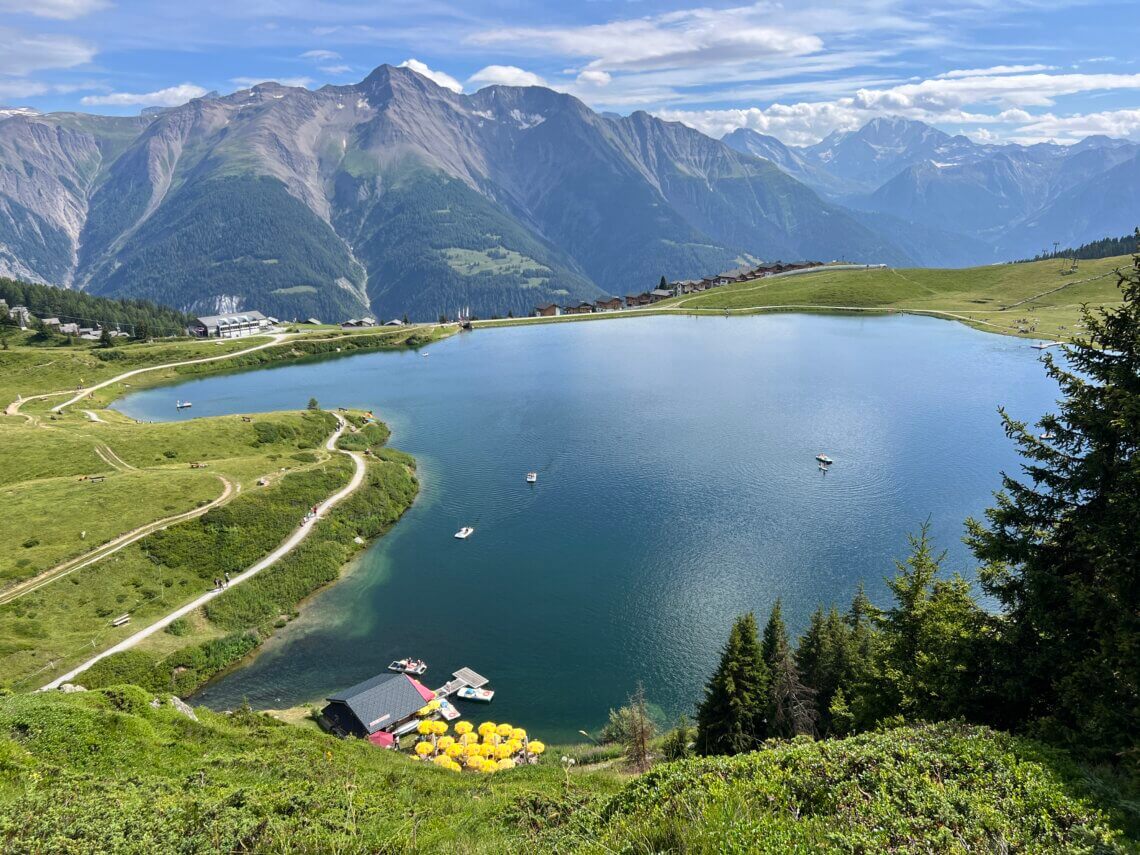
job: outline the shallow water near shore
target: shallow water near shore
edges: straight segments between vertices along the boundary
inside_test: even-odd
[[[594,728],[640,683],[665,718],[691,713],[735,615],[752,609],[761,621],[779,596],[791,629],[801,630],[817,603],[847,605],[861,579],[877,603],[886,603],[885,578],[907,550],[906,536],[929,518],[933,535],[948,552],[945,569],[973,576],[972,561],[960,541],[964,518],[984,512],[1002,470],[1017,471],[1017,453],[1002,431],[996,407],[1033,422],[1052,407],[1057,393],[1028,341],[982,333],[958,324],[908,316],[861,318],[788,314],[729,318],[648,317],[609,322],[503,328],[462,334],[419,351],[378,352],[213,376],[131,394],[116,406],[132,417],[161,420],[303,407],[312,395],[324,406],[371,408],[394,429],[391,444],[417,456],[422,484],[419,500],[392,532],[371,545],[344,580],[312,597],[298,618],[269,641],[257,659],[208,685],[193,700],[215,707],[284,707],[309,702],[380,672],[393,659],[411,654],[430,663],[425,683],[441,686],[457,667],[468,666],[490,678],[497,697],[489,708],[464,706],[465,714],[511,721],[548,740],[577,740],[579,728]],[[822,451],[836,460],[831,472],[821,473],[813,457]],[[476,527],[466,542],[452,536],[464,524]],[[175,412],[176,399],[193,401],[193,411]],[[538,484],[525,483],[526,472],[538,471]]]

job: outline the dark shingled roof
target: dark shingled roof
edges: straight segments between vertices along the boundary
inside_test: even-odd
[[[411,715],[424,706],[434,694],[406,674],[381,674],[326,699],[332,703],[343,703],[353,713],[369,734],[393,725]]]

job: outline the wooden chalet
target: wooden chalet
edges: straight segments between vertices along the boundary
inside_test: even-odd
[[[534,317],[552,317],[557,316],[560,312],[560,307],[553,303],[547,303],[535,308],[534,313]]]
[[[622,309],[622,301],[620,297],[608,297],[594,301],[594,310],[598,312],[613,311]]]
[[[321,715],[321,726],[340,737],[354,736],[367,739],[374,744],[388,748],[394,743],[394,731],[414,719],[417,712],[435,697],[435,693],[407,674],[381,674],[328,698]]]

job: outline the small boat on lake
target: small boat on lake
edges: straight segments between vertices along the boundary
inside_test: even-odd
[[[464,700],[488,703],[492,701],[494,694],[493,690],[482,688],[475,688],[470,686],[466,686],[457,691],[457,697]]]
[[[537,472],[528,472],[526,476],[526,482],[532,484],[536,483],[538,478]]]
[[[1032,345],[1033,349],[1044,350],[1053,347],[1062,345],[1062,342],[1054,341],[1047,341],[1045,342],[1038,342]]]
[[[457,539],[467,539],[474,532],[474,528],[469,526],[463,526],[459,531],[455,533],[454,537]]]
[[[815,459],[823,466],[827,466],[831,465],[834,461],[830,457],[823,453],[817,455]]]
[[[176,409],[180,410],[193,407],[191,401],[185,401],[177,400],[176,403]]]
[[[389,671],[414,675],[423,675],[427,669],[426,663],[421,660],[408,657],[403,659],[393,661],[388,666]]]
[[[447,699],[439,699],[439,706],[438,711],[443,718],[448,721],[452,721],[461,717],[460,711],[453,706]]]

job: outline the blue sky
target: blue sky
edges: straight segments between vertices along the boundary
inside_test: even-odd
[[[796,144],[812,143],[834,130],[852,129],[879,115],[905,115],[981,141],[1072,141],[1094,133],[1140,139],[1140,66],[1135,58],[1140,22],[1134,0],[957,0],[878,0],[700,3],[683,0],[593,0],[577,3],[540,0],[325,2],[321,0],[150,0],[0,0],[0,104],[130,115],[147,106],[172,106],[212,90],[227,93],[267,79],[308,87],[356,82],[381,63],[408,64],[450,88],[470,92],[490,83],[543,84],[576,95],[596,109],[626,113],[638,109],[684,121],[717,137],[736,127],[750,127]]]

